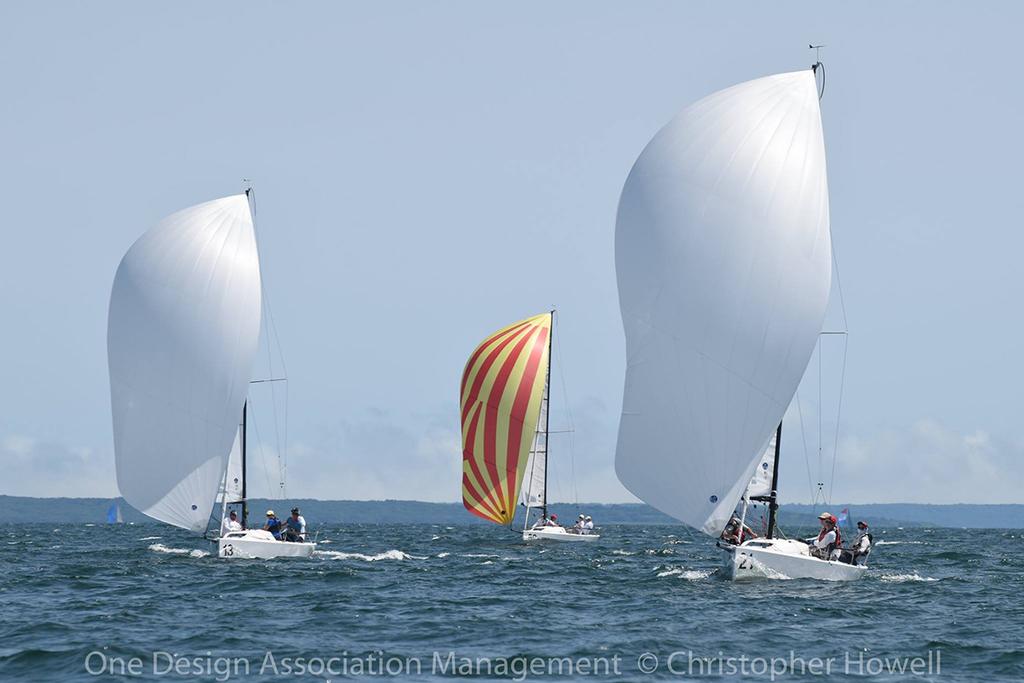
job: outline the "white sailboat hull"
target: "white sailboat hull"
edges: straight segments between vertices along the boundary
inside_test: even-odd
[[[524,541],[534,541],[538,540],[564,542],[592,542],[598,540],[601,536],[592,533],[586,534],[571,533],[563,527],[543,527],[541,528],[524,530],[522,536]]]
[[[247,530],[228,533],[218,540],[218,556],[222,558],[269,559],[280,557],[310,557],[316,548],[316,543],[305,543],[280,541],[274,538],[269,532],[261,530]]]
[[[860,578],[866,570],[865,566],[818,559],[809,554],[808,546],[800,541],[781,539],[755,539],[738,546],[720,546],[726,551],[725,566],[727,577],[732,580],[774,578],[813,579],[831,581],[852,581]]]

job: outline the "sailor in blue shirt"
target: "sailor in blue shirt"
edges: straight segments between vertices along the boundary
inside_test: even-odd
[[[268,510],[266,513],[267,520],[263,528],[265,530],[271,533],[276,540],[281,540],[282,522],[276,516],[273,510]]]
[[[296,542],[304,542],[306,539],[306,524],[304,519],[301,515],[298,507],[291,509],[291,516],[285,520],[286,530],[285,540]]]

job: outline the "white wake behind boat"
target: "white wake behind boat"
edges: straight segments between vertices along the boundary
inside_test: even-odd
[[[713,538],[719,538],[742,500],[745,515],[748,501],[769,503],[768,537],[726,548],[726,573],[732,578],[771,576],[847,580],[862,576],[864,569],[811,557],[806,543],[775,538],[781,424],[821,333],[831,286],[832,257],[825,155],[815,68],[765,77],[718,91],[685,109],[653,138],[636,161],[623,188],[616,223],[616,267],[627,352],[625,387],[616,454],[616,473],[627,489],[649,504]]]
[[[463,439],[463,502],[468,511],[482,518],[511,528],[518,507],[524,509],[522,535],[523,541],[592,542],[601,538],[597,533],[554,525],[542,526],[532,523],[531,511],[540,510],[539,520],[548,520],[547,488],[550,386],[550,370],[554,315],[552,311],[517,322],[490,335],[472,352],[464,370],[460,392],[461,419]]]
[[[108,353],[117,482],[124,499],[147,516],[201,535],[207,530],[216,502],[241,504],[243,525],[246,517],[245,464],[246,399],[260,330],[262,305],[260,264],[248,192],[196,205],[172,215],[142,235],[125,254],[114,278],[108,318]],[[217,543],[220,557],[254,557],[309,556],[315,543],[286,543],[263,531],[247,530],[228,534]]]

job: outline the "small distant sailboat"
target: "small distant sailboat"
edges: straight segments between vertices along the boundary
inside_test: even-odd
[[[107,524],[119,524],[123,523],[123,519],[120,507],[116,500],[114,501],[107,510],[106,520]]]
[[[150,517],[199,534],[206,532],[216,500],[242,503],[245,523],[245,444],[246,400],[260,331],[262,298],[260,264],[248,192],[189,207],[163,220],[137,240],[122,259],[113,283],[108,320],[108,353],[117,480],[123,499]],[[266,531],[250,529],[226,533],[217,540],[219,557],[311,556],[316,544],[278,541]],[[230,455],[237,440],[237,459]]]
[[[540,510],[540,519],[547,519],[547,490],[550,370],[554,311],[517,322],[490,335],[474,350],[465,367],[461,383],[460,400],[463,452],[463,502],[468,511],[486,520],[512,528],[517,506],[524,507],[522,539],[585,542],[598,540],[599,534],[576,533],[561,526],[531,526],[531,510]]]
[[[805,542],[776,538],[778,466],[782,418],[796,391],[821,330],[830,291],[832,259],[825,154],[815,69],[763,77],[714,93],[682,111],[653,138],[633,166],[621,195],[616,226],[616,263],[621,309],[627,344],[627,368],[615,468],[625,487],[654,507],[717,539],[739,505],[754,499],[769,503],[768,537],[726,547],[726,571],[731,578],[763,576],[774,571],[793,578],[857,579],[865,567],[813,558]]]

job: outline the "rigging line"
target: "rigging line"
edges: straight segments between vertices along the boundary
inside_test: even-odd
[[[823,459],[822,436],[823,414],[822,391],[823,378],[822,377],[822,368],[823,346],[821,342],[821,337],[819,336],[817,341],[818,351],[818,403],[817,407],[818,427],[817,440],[818,438],[818,471],[819,491],[821,488],[821,482],[823,475]]]
[[[837,257],[834,241],[833,239],[832,250],[832,257],[833,267],[836,277],[836,286],[839,297],[840,304],[843,321],[843,333],[848,333],[849,328],[846,309]],[[831,234],[831,225],[830,232]]]
[[[836,465],[838,458],[838,446],[841,417],[847,361],[848,349],[848,337],[843,336],[843,356],[836,421],[831,480],[830,479],[829,497],[831,500],[834,487]]]
[[[569,400],[563,362],[561,347],[561,337],[559,334],[559,343],[556,347],[555,352],[557,356],[558,364],[559,378],[563,394],[563,401],[567,418],[569,429],[564,431],[568,433],[571,483],[574,504],[578,510],[579,502],[577,479],[575,473],[575,425]],[[552,326],[556,324],[553,317]],[[548,408],[550,411],[550,400]]]
[[[796,399],[797,403],[800,428],[804,452],[807,475],[808,479],[809,491],[812,501],[814,497],[814,489],[808,448],[807,447],[806,434],[802,412],[799,388],[796,393]]]
[[[282,493],[287,498],[287,477],[288,461],[287,457],[288,449],[288,424],[289,402],[290,390],[287,382],[284,387],[285,398],[284,409],[284,457],[282,477]]]
[[[260,460],[266,481],[268,494],[274,490],[270,482],[269,472],[264,451],[261,446],[263,442],[259,431],[258,422],[256,415],[255,406],[251,396],[248,400],[248,409],[252,417],[247,421],[247,425],[251,425],[255,435],[256,446],[260,454]],[[247,499],[251,497],[247,491]]]
[[[273,356],[271,340],[271,331],[273,333],[281,363],[283,374],[287,378],[287,369],[284,363],[283,354],[280,350],[280,343],[274,318],[270,298],[261,273],[261,301],[265,319],[270,323],[263,326],[264,336],[267,347],[268,369],[270,377],[274,377],[274,371]],[[278,403],[274,383],[271,384],[272,413],[275,435],[279,475],[279,490],[282,498],[285,494],[285,486],[284,482],[285,466],[282,447],[281,432],[277,417]],[[252,216],[254,233],[258,235],[256,213],[256,197],[250,182],[249,198],[252,203]],[[286,391],[285,420],[287,420],[287,384]]]

